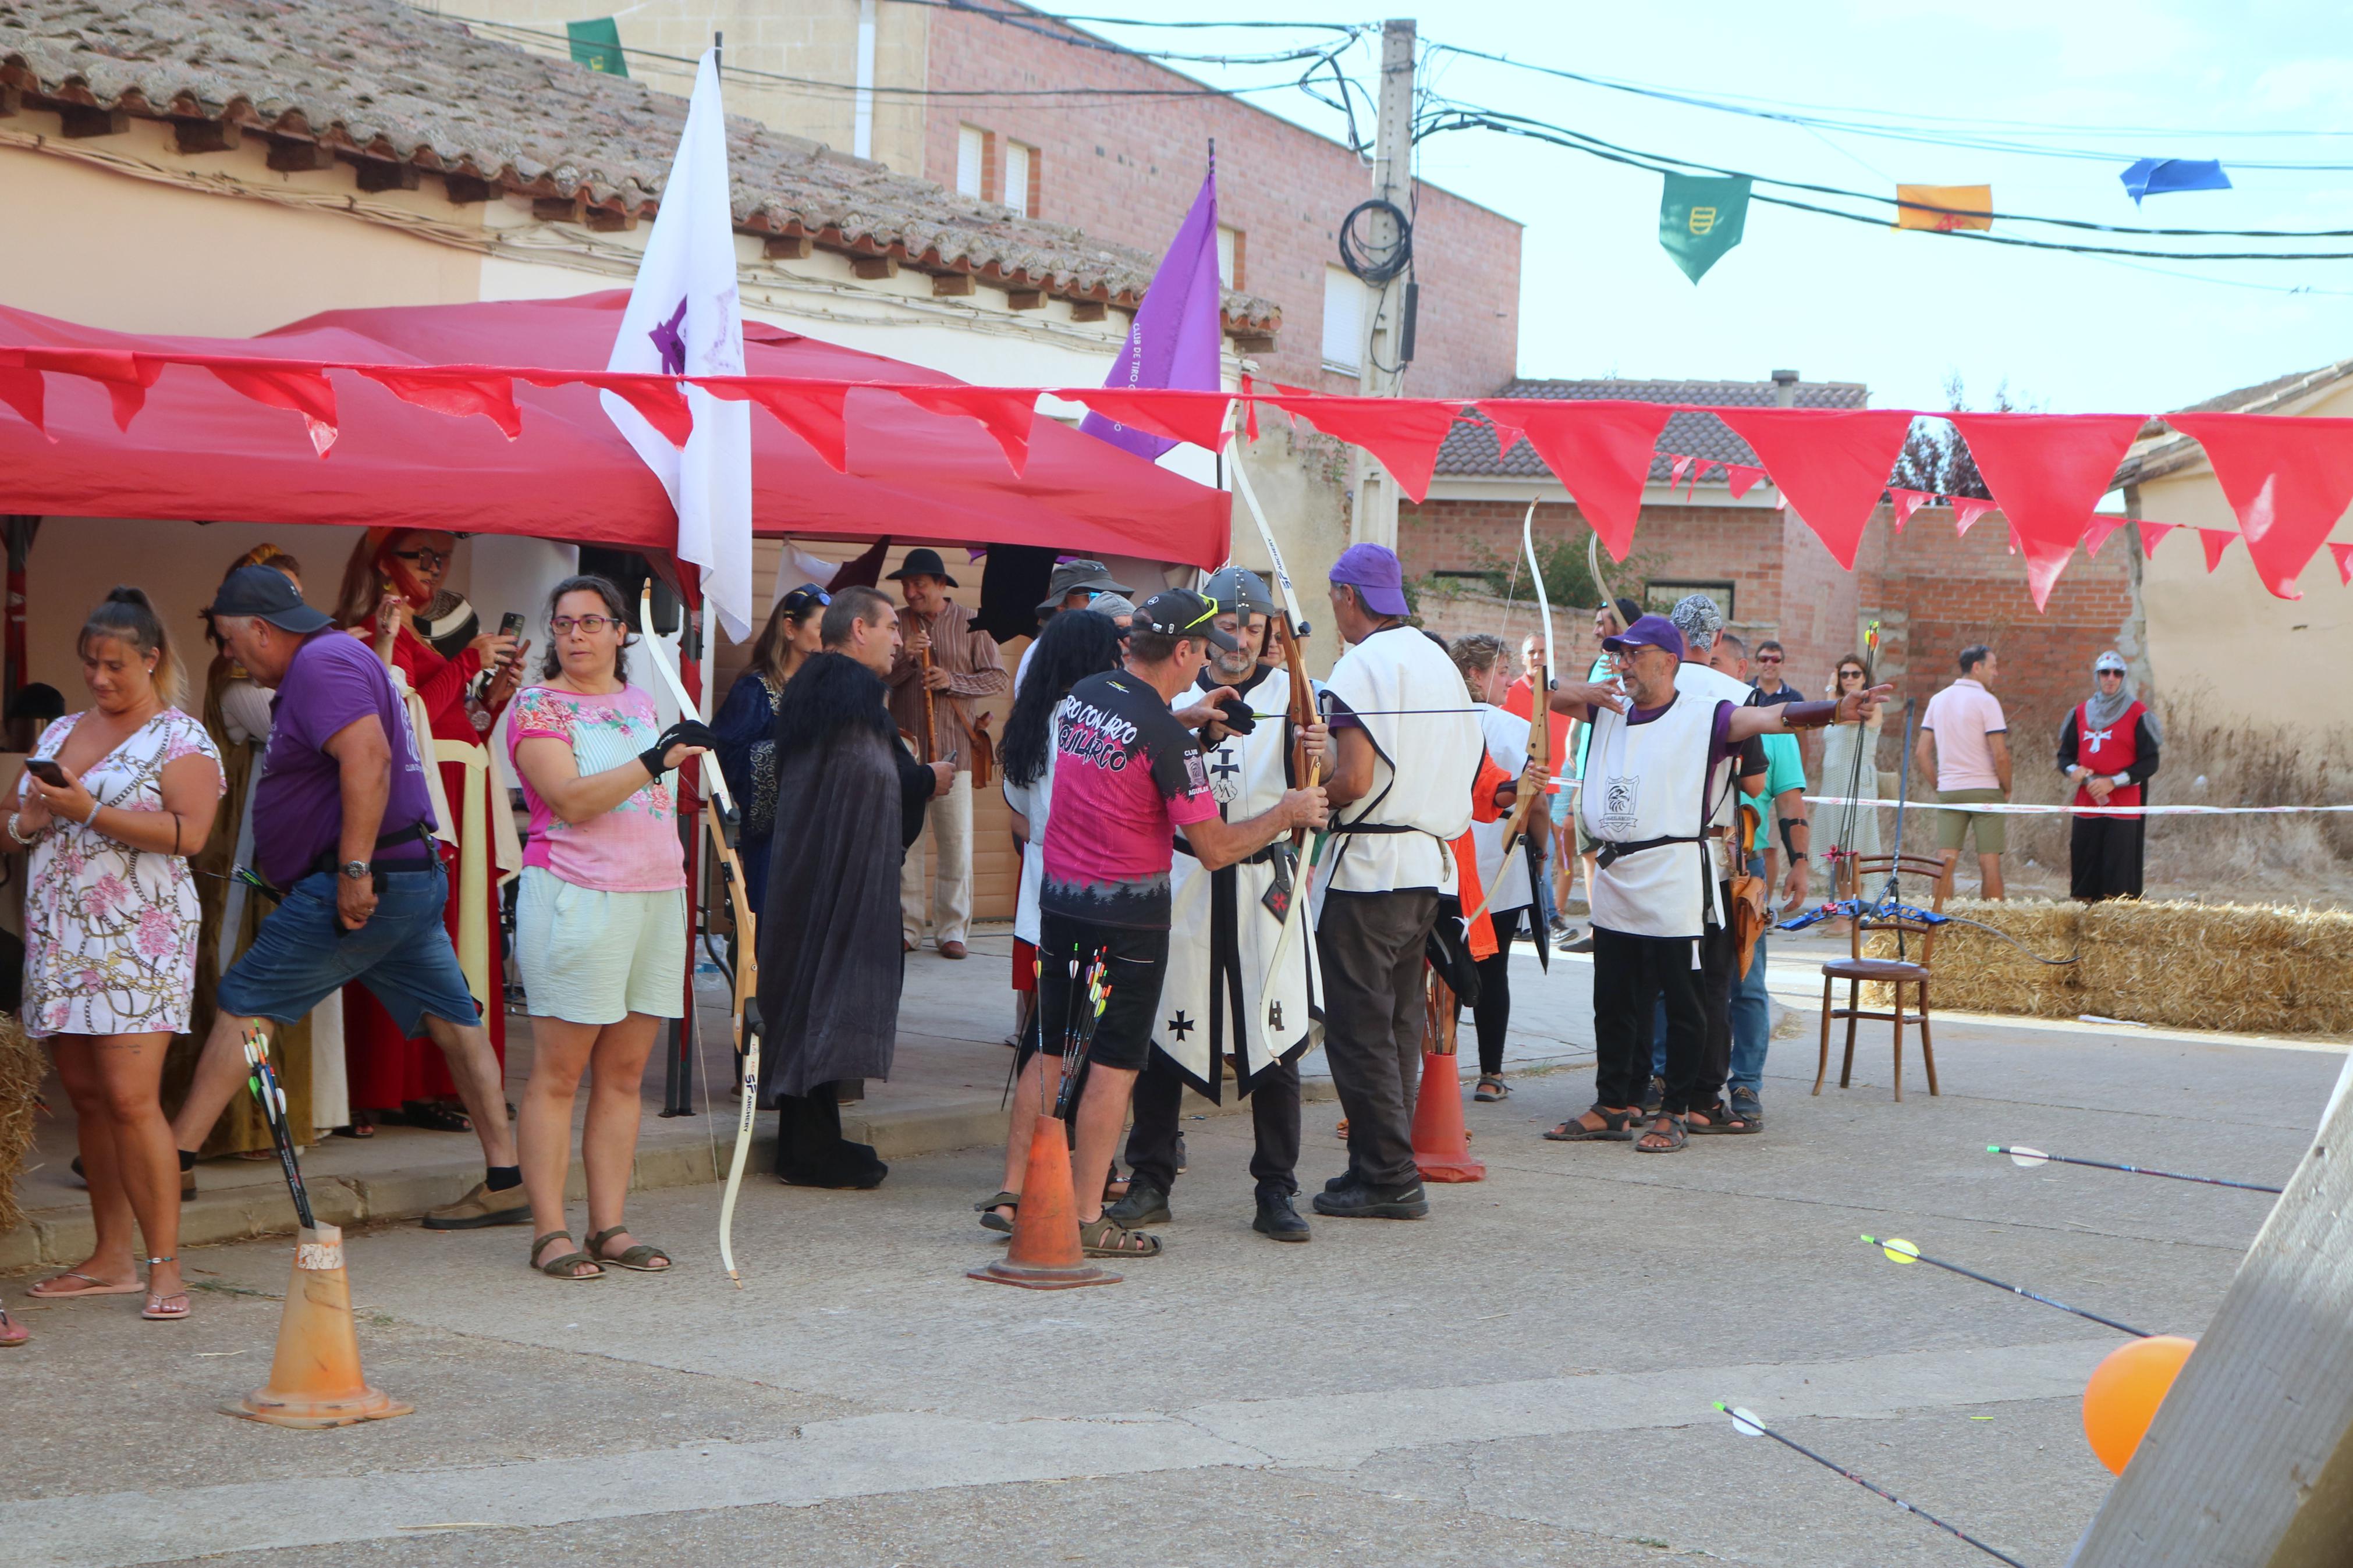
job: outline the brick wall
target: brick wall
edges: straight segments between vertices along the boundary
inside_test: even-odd
[[[1370,194],[1370,174],[1346,149],[1234,98],[1125,99],[1074,108],[1069,100],[934,100],[927,116],[923,176],[954,186],[960,123],[991,132],[984,195],[1001,199],[1008,141],[1036,148],[1037,216],[1156,253],[1167,244],[1198,191],[1211,139],[1219,149],[1220,221],[1243,232],[1240,287],[1279,302],[1283,319],[1275,353],[1260,357],[1269,375],[1324,391],[1355,391],[1356,378],[1322,370],[1322,316],[1325,264],[1335,263],[1338,220]],[[1420,289],[1417,356],[1405,391],[1423,395],[1489,395],[1514,375],[1521,226],[1439,188],[1420,188],[1415,249]],[[937,91],[1014,91],[1081,85],[1124,90],[1190,91],[1197,84],[1144,58],[1060,44],[1023,28],[939,8],[930,11],[929,85]]]

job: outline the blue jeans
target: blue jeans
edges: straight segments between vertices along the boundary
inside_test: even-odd
[[[1758,1094],[1770,1041],[1771,1008],[1766,986],[1767,939],[1760,935],[1755,949],[1751,966],[1746,977],[1736,977],[1729,1005],[1732,1038],[1727,1089],[1741,1089]],[[1664,1077],[1666,1025],[1662,1001],[1653,1013],[1651,1069],[1654,1076]],[[1763,855],[1752,852],[1746,867],[1747,874],[1762,878],[1766,870]]]
[[[224,1015],[288,1023],[305,1018],[320,1002],[349,982],[361,982],[376,998],[406,1037],[417,1037],[428,1016],[468,1026],[481,1021],[443,922],[448,886],[437,858],[408,870],[382,872],[379,901],[366,923],[357,931],[343,931],[337,918],[337,874],[323,872],[302,877],[259,927],[253,943],[219,982],[216,1007]]]

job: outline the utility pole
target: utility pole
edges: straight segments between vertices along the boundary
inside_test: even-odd
[[[1400,212],[1409,209],[1416,35],[1416,23],[1409,17],[1385,21],[1372,181],[1374,197]],[[1396,396],[1401,376],[1405,280],[1402,276],[1389,280],[1372,295],[1373,319],[1359,384],[1362,395]],[[1353,463],[1355,501],[1351,542],[1377,543],[1394,550],[1397,544],[1398,496],[1394,480],[1377,460],[1357,447]],[[1377,257],[1393,253],[1403,237],[1391,212],[1377,209],[1369,216],[1369,252]]]

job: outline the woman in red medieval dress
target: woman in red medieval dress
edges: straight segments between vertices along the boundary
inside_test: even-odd
[[[519,683],[522,648],[512,636],[479,633],[478,617],[463,599],[442,589],[457,540],[439,531],[370,529],[347,565],[336,612],[338,624],[371,643],[407,691],[412,720],[422,714],[419,751],[435,758],[447,805],[439,847],[450,876],[446,923],[501,1065],[505,1055],[504,980],[499,916],[501,883],[517,874],[522,852],[485,739]],[[345,988],[346,1045],[354,1131],[363,1137],[376,1120],[452,1132],[471,1131],[440,1054],[424,1039],[408,1039],[363,985]]]

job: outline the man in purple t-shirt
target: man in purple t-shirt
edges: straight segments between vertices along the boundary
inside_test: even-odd
[[[441,1048],[486,1153],[487,1177],[464,1197],[425,1216],[427,1228],[460,1229],[529,1221],[503,1096],[502,1075],[443,923],[448,885],[437,849],[429,795],[406,716],[384,665],[367,647],[303,602],[289,578],[266,566],[231,573],[207,613],[230,652],[260,686],[274,687],[273,722],[253,807],[256,871],[280,894],[247,952],[219,981],[216,1018],[174,1128],[185,1170],[248,1073],[241,1043],[250,1034],[298,1020],[348,982],[364,984],[410,1037],[427,1032]]]

